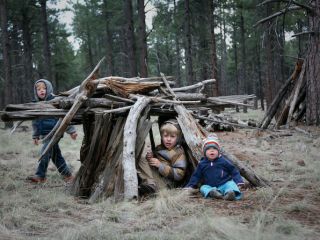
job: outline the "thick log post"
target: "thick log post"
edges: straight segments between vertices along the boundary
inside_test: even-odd
[[[123,159],[122,163],[124,176],[124,198],[129,199],[138,198],[138,182],[136,168],[135,164],[136,154],[135,149],[137,133],[136,132],[138,120],[142,111],[149,103],[152,99],[145,97],[138,97],[138,99],[130,111],[124,128],[124,140],[123,155]]]

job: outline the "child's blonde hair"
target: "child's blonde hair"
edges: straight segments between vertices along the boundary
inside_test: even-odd
[[[161,137],[165,132],[169,134],[174,134],[178,136],[178,138],[181,134],[181,132],[178,122],[174,119],[170,120],[169,120],[164,123],[160,128],[160,131]]]
[[[36,88],[40,87],[41,86],[45,88],[47,88],[45,83],[41,81],[40,81],[38,82],[37,82],[35,86],[36,86]]]

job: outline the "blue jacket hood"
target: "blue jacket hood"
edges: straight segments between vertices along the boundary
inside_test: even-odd
[[[52,95],[53,93],[53,88],[51,82],[45,79],[40,79],[36,81],[34,85],[34,97],[36,101],[40,101],[41,99],[40,100],[37,94],[36,85],[36,84],[40,82],[43,82],[46,86],[46,95],[44,99],[42,100],[48,100],[48,97]]]

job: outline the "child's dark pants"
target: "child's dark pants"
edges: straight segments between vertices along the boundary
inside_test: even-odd
[[[59,146],[57,142],[52,148],[52,149],[47,152],[41,159],[38,166],[36,173],[36,175],[42,178],[45,178],[50,158],[52,158],[52,161],[55,165],[62,176],[68,176],[72,175],[61,153],[60,147]],[[41,154],[43,153],[50,140],[49,138],[48,140],[44,142],[41,150]]]

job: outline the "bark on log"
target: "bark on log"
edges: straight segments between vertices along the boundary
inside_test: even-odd
[[[254,171],[254,170],[249,167],[245,166],[237,157],[225,151],[222,151],[222,154],[239,169],[240,173],[244,178],[250,182],[250,184],[256,187],[265,187],[270,186],[270,184],[267,180],[262,177],[258,176]]]
[[[292,100],[290,106],[287,120],[287,124],[291,121],[295,108],[296,110],[296,105],[298,101],[298,97],[300,92],[301,92],[301,88],[305,85],[306,81],[305,75],[306,63],[304,63],[301,71],[300,74],[299,78],[297,82],[293,93]]]
[[[101,114],[96,114],[94,124],[87,122],[87,125],[83,125],[88,129],[84,129],[87,137],[83,141],[83,146],[81,147],[81,151],[80,160],[82,164],[77,174],[73,185],[72,190],[75,196],[86,197],[90,196],[92,187],[96,180],[97,174],[97,169],[102,167],[100,166],[106,162],[102,157],[106,148],[110,134],[112,125],[111,123],[112,119],[112,115],[110,114],[105,117]],[[102,138],[105,141],[101,141]]]
[[[124,126],[126,119],[124,118],[118,117],[115,126],[111,129],[113,129],[106,148],[105,153],[101,157],[101,161],[105,162],[105,164],[101,163],[102,164],[97,168],[101,170],[96,171],[96,184],[92,187],[92,191],[89,199],[89,203],[94,203],[99,199],[105,197],[109,197],[113,195],[119,196],[124,194],[122,193],[116,192],[116,189],[121,189],[121,186],[116,186],[116,182],[120,182],[116,179],[121,178],[122,174],[116,174],[122,170],[121,162],[122,158],[123,144],[123,136]],[[104,115],[109,115],[108,113]]]
[[[147,106],[151,99],[144,97],[139,97],[138,99],[130,111],[124,128],[124,136],[123,159],[122,163],[124,176],[124,198],[128,200],[138,197],[138,182],[135,164],[136,153],[135,152],[136,138],[137,134],[136,131],[139,117],[143,109]]]

